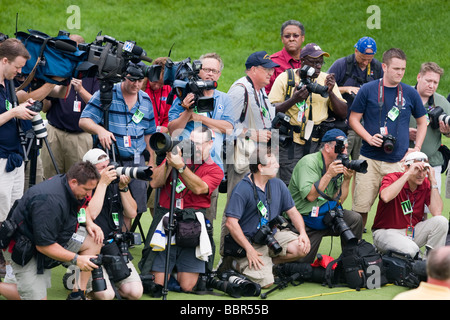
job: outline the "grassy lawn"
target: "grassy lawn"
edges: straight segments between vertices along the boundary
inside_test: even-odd
[[[132,40],[145,49],[151,58],[168,55],[172,46],[171,58],[176,62],[189,57],[196,59],[205,52],[218,52],[226,64],[219,82],[219,90],[226,92],[234,81],[244,75],[244,64],[249,54],[255,51],[264,50],[271,53],[281,50],[279,29],[282,23],[289,19],[297,19],[306,26],[306,43],[314,42],[331,54],[322,70],[327,70],[335,60],[353,52],[353,46],[361,36],[371,36],[377,41],[378,51],[376,57],[381,60],[382,53],[392,47],[402,48],[408,56],[407,70],[403,82],[414,86],[419,66],[426,61],[434,61],[448,71],[441,80],[438,92],[446,97],[450,91],[450,61],[448,53],[450,49],[448,17],[450,6],[449,1],[425,0],[376,1],[336,0],[274,2],[270,0],[251,1],[247,0],[208,1],[204,0],[158,0],[144,1],[126,0],[120,1],[28,0],[24,1],[1,0],[1,10],[0,31],[14,37],[16,16],[18,12],[18,30],[35,29],[56,37],[59,29],[82,35],[88,43],[94,41],[98,31],[122,41]],[[365,290],[358,292],[344,288],[329,288],[309,283],[275,292],[267,299],[286,299],[303,300],[307,299],[388,300],[406,288],[387,286],[377,290]],[[47,297],[52,300],[65,299],[68,292],[63,288],[61,280],[65,271],[61,266],[54,269],[51,288]],[[322,243],[320,253],[337,257],[340,252],[339,238],[326,238]],[[169,292],[169,299],[175,300],[192,299],[234,299],[227,296],[196,296]],[[226,197],[222,194],[219,199],[218,218],[214,223],[216,243],[218,243],[221,218]],[[79,29],[69,28],[74,14],[72,5],[79,9]],[[364,236],[367,241],[372,242],[370,230],[374,215],[375,203],[369,216],[368,231]],[[151,215],[147,212],[140,221],[146,233],[151,222]],[[140,260],[142,245],[132,249],[136,264]],[[444,199],[444,215],[448,218],[450,203],[449,199]],[[380,22],[379,28],[370,29],[370,22]],[[350,209],[351,198],[343,206]],[[368,10],[370,5],[375,5],[375,11]],[[444,143],[450,146],[449,139],[444,138]],[[152,299],[144,295],[143,299]]]

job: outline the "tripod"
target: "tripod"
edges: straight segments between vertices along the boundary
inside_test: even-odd
[[[47,139],[48,134],[40,114],[38,114],[32,118],[32,130],[29,130],[25,133],[18,122],[17,125],[24,155],[24,160],[27,165],[30,160],[31,162],[29,181],[29,188],[36,184],[36,175],[38,151],[42,146],[42,140],[44,141],[57,174],[60,174],[56,161]],[[9,93],[12,100],[13,107],[17,107],[19,104],[17,96],[15,92],[14,80],[9,80]],[[28,141],[28,148],[26,147]]]

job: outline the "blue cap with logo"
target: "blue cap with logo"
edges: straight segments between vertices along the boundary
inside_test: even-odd
[[[267,68],[272,68],[279,67],[278,63],[273,62],[269,55],[268,55],[266,51],[260,51],[252,53],[249,57],[248,57],[246,62],[245,65],[247,69],[249,69],[254,66],[261,66]]]
[[[358,41],[354,46],[358,51],[364,54],[373,55],[376,53],[377,49],[376,43],[374,39],[370,37],[366,36],[367,37],[363,37],[360,39]],[[373,50],[371,51],[373,52],[367,52],[365,51],[369,49]]]

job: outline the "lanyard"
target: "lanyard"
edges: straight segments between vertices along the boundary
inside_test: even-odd
[[[382,77],[379,81],[378,95],[379,115],[379,123],[380,129],[382,126],[382,114],[383,106],[385,105],[384,96],[384,90],[383,79]],[[402,108],[403,100],[403,92],[401,84],[399,83],[397,87],[397,104],[400,105],[399,107],[396,105],[394,100],[394,105],[392,109],[396,108],[398,112],[397,116],[392,120],[392,118],[389,118],[394,122],[397,118],[399,118]],[[387,110],[384,123],[384,127],[387,127],[387,121],[389,117],[389,110]],[[398,134],[398,122],[396,128]]]
[[[258,108],[260,112],[261,119],[264,126],[264,129],[268,129],[265,124],[264,118],[268,117],[269,121],[271,122],[270,112],[265,99],[264,96],[263,88],[259,90],[260,95],[261,94],[264,105],[260,104],[258,96],[258,93],[255,88],[251,79],[247,75],[246,79],[250,82],[254,91],[254,95]]]
[[[271,192],[270,183],[270,181],[267,181],[267,192],[266,196],[267,208],[264,204],[260,198],[257,192],[256,185],[254,181],[254,177],[252,173],[250,177],[251,178],[255,201],[257,202],[257,211],[261,213],[260,218],[260,222],[263,217],[267,222],[267,220],[270,216]],[[265,207],[267,212],[263,212],[262,213],[263,209],[261,205]]]

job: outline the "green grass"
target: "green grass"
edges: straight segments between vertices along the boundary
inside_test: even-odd
[[[219,84],[219,90],[226,92],[232,83],[244,74],[244,63],[250,53],[264,49],[271,54],[281,49],[279,29],[284,20],[296,19],[302,22],[306,29],[306,43],[315,42],[330,54],[323,69],[327,70],[336,59],[352,53],[354,44],[361,36],[371,36],[377,41],[378,51],[376,57],[381,60],[382,52],[392,47],[402,48],[408,56],[407,70],[403,82],[414,85],[420,64],[426,61],[435,61],[448,72],[441,79],[438,92],[446,97],[450,91],[450,79],[448,75],[450,64],[448,52],[450,52],[448,16],[450,5],[448,1],[429,0],[373,1],[340,0],[298,1],[275,2],[271,0],[250,1],[246,0],[209,1],[205,0],[178,1],[156,0],[146,1],[126,0],[120,1],[66,0],[62,1],[36,0],[17,1],[13,0],[2,0],[1,7],[0,31],[13,37],[15,29],[15,15],[19,13],[18,30],[35,29],[53,36],[61,29],[80,34],[89,42],[93,42],[99,30],[121,41],[134,40],[145,49],[149,57],[167,56],[173,44],[171,58],[176,62],[188,57],[195,59],[205,52],[217,52],[222,56],[225,66]],[[267,299],[338,299],[383,300],[390,299],[406,288],[389,286],[377,290],[365,290],[358,292],[344,288],[332,289],[309,283],[275,292]],[[66,299],[67,293],[61,282],[64,269],[59,267],[54,269],[51,288],[48,292],[48,298],[52,300]],[[65,12],[70,5],[76,5],[80,8],[81,29],[69,30],[66,25],[71,13]],[[366,21],[373,14],[365,12],[370,5],[376,5],[380,8],[381,29],[368,29]],[[323,241],[319,252],[336,257],[341,253],[338,239],[334,238],[332,247],[329,236]],[[169,292],[168,300],[197,299],[234,299],[226,296],[196,296]],[[221,195],[219,203],[218,218],[215,222],[215,236],[217,244],[225,196]],[[142,227],[147,231],[151,221],[150,214],[146,213],[142,219]],[[140,259],[142,246],[132,249],[136,264]],[[448,217],[450,201],[444,198],[444,214]],[[369,217],[369,231],[374,215],[375,204]],[[363,238],[372,243],[370,230]],[[349,209],[351,203],[349,198],[344,206]],[[444,138],[444,143],[450,146],[449,139]],[[146,295],[141,299],[151,299]]]

